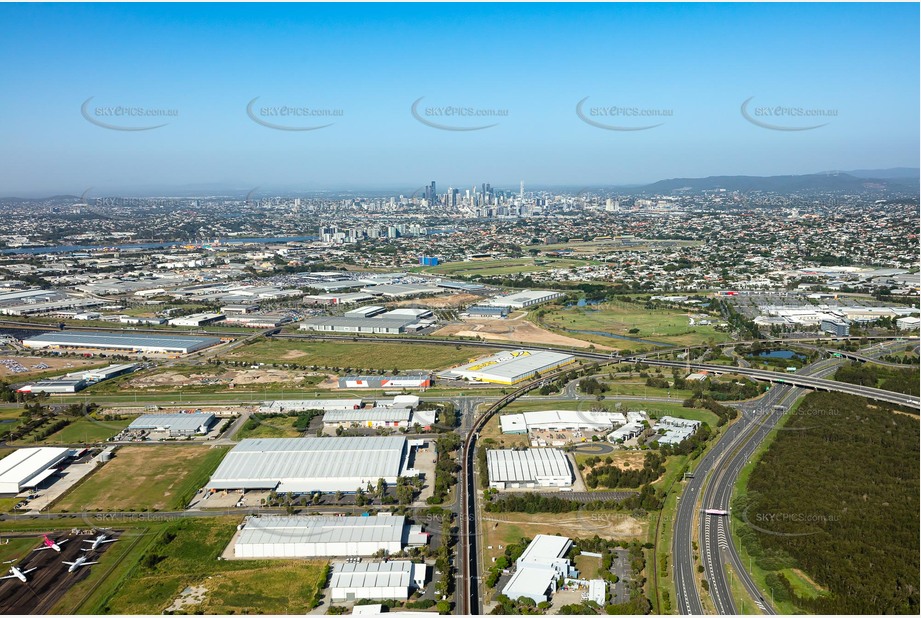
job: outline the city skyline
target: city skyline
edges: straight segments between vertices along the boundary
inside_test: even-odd
[[[732,175],[770,176],[838,170],[918,167],[918,5],[545,5],[159,6],[5,5],[0,10],[11,33],[0,45],[5,57],[17,59],[7,66],[8,94],[0,104],[4,116],[1,196],[35,196],[82,192],[92,186],[102,194],[157,193],[188,186],[246,190],[258,187],[297,191],[398,189],[436,178],[441,189],[472,179],[516,192],[520,180],[528,187],[641,185],[669,178]],[[146,116],[118,114],[119,106]]]

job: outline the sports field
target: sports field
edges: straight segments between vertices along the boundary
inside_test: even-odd
[[[440,345],[357,342],[337,342],[266,339],[237,349],[226,355],[224,360],[241,360],[254,363],[295,363],[302,366],[334,367],[364,370],[408,370],[412,369],[435,370],[463,363],[491,352],[490,348],[459,347]]]
[[[54,506],[54,510],[72,512],[101,510],[108,511],[181,509],[208,480],[227,451],[227,448],[209,448],[199,445],[188,445],[176,446],[159,445],[155,446],[126,446],[119,449],[111,460],[59,500]]]

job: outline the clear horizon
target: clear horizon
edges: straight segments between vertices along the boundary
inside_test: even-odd
[[[134,5],[0,5],[8,34],[0,43],[5,69],[0,195],[32,197],[82,193],[92,186],[99,195],[199,187],[289,189],[293,191],[395,190],[436,180],[441,191],[458,178],[505,188],[640,185],[670,178],[734,175],[764,176],[919,166],[919,5],[907,4],[753,4],[275,5],[224,4]]]

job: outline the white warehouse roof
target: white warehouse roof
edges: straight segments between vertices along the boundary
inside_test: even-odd
[[[487,450],[487,461],[490,482],[527,483],[553,479],[567,479],[572,482],[572,473],[568,458],[560,449],[527,449],[525,450]]]
[[[405,437],[345,437],[265,439],[245,439],[232,449],[212,476],[208,487],[214,489],[275,489],[279,492],[341,491],[354,492],[359,486],[363,488],[369,483],[375,484],[380,477],[392,485],[405,470],[408,452],[408,444]]]
[[[424,581],[426,568],[424,563],[414,563],[404,560],[383,562],[339,563],[334,565],[329,587],[333,589],[376,589],[395,588],[408,589],[416,581]]]
[[[18,494],[22,489],[36,485],[52,474],[49,469],[71,455],[72,451],[66,448],[46,447],[36,448],[18,449],[0,461],[0,494]]]
[[[616,412],[565,410],[547,410],[545,411],[532,411],[500,416],[500,425],[504,433],[521,433],[525,431],[537,429],[586,429],[599,431],[612,428],[616,425],[623,424],[627,421],[622,413]]]
[[[421,530],[421,526],[407,526],[404,516],[275,516],[247,518],[234,544],[234,552],[236,557],[299,557],[322,556],[370,556],[381,550],[391,553],[400,552],[405,546],[420,546],[426,544],[427,536]]]
[[[220,339],[213,337],[190,337],[163,335],[151,335],[128,333],[104,333],[72,331],[68,332],[50,332],[24,340],[23,345],[28,348],[65,347],[112,349],[153,352],[172,352],[187,353],[221,343]]]
[[[360,408],[363,404],[363,399],[306,399],[302,400],[283,400],[267,402],[260,408],[260,412],[265,413],[285,413],[291,411],[296,411],[319,410],[323,411],[338,410],[351,410]]]
[[[216,416],[212,413],[173,413],[169,414],[142,414],[128,425],[128,430],[168,430],[173,433],[194,433],[207,428],[214,420]]]
[[[486,382],[509,384],[513,384],[528,378],[539,372],[548,371],[576,361],[572,355],[554,352],[542,351],[516,350],[501,352],[449,370],[443,373],[448,376]]]

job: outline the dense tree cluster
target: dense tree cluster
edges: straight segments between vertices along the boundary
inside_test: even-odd
[[[455,433],[445,433],[436,442],[437,454],[433,495],[426,500],[430,504],[441,504],[446,498],[452,486],[457,483],[457,474],[459,467],[455,459],[454,453],[460,447],[460,436]]]
[[[869,363],[852,362],[839,368],[835,374],[835,380],[870,387],[877,387],[896,392],[917,396],[921,387],[921,369],[897,369]]]
[[[762,569],[774,572],[770,580],[776,598],[786,598],[807,612],[825,614],[919,614],[919,443],[917,418],[895,413],[887,405],[840,393],[811,393],[789,419],[785,427],[794,431],[780,431],[749,479],[748,494],[735,499],[732,512],[742,520],[737,529],[744,544]],[[798,597],[782,570],[787,568],[800,568],[828,592],[813,598]]]
[[[622,500],[595,500],[586,502],[533,492],[523,493],[513,493],[485,502],[484,509],[488,512],[524,512],[533,514],[538,512],[559,513],[578,511],[617,510],[631,510],[654,511],[662,508],[663,496],[650,485],[643,485],[638,492],[630,492],[629,496]]]

